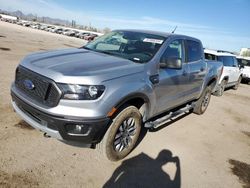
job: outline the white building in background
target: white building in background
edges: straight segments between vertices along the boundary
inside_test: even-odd
[[[0,18],[7,20],[17,20],[18,18],[14,16],[7,15],[3,14],[0,14]]]
[[[250,58],[250,48],[242,48],[241,47],[240,56],[249,56]]]

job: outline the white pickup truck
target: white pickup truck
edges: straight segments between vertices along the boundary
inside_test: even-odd
[[[238,64],[237,60],[235,55],[229,52],[219,50],[215,50],[205,49],[204,51],[205,55],[205,59],[210,60],[220,61],[222,62],[224,66],[223,71],[218,84],[216,90],[214,94],[217,96],[222,96],[225,89],[225,88],[232,87],[233,87],[233,89],[237,90],[242,78],[242,71]]]
[[[250,86],[250,57],[247,57],[237,56],[238,63],[242,68],[242,80],[244,83],[248,83]]]

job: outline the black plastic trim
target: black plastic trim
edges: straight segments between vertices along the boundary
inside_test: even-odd
[[[96,120],[90,119],[92,120],[86,119],[74,119],[71,117],[63,116],[57,116],[46,113],[43,112],[31,106],[22,100],[18,97],[11,90],[11,93],[12,99],[23,112],[28,113],[30,117],[34,119],[36,121],[40,121],[38,120],[44,121],[47,123],[47,127],[52,129],[54,130],[58,130],[63,139],[67,141],[78,141],[85,144],[94,144],[100,142],[106,132],[108,128],[108,124],[110,123],[110,118],[94,119]],[[66,130],[66,125],[70,125],[68,124],[82,124],[86,125],[89,130],[87,135],[81,136],[69,135]]]

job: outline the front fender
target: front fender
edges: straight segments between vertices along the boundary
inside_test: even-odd
[[[106,114],[107,114],[111,111],[113,107],[118,108],[124,104],[128,101],[135,98],[140,98],[144,100],[147,104],[147,114],[151,114],[152,112],[152,106],[154,106],[155,102],[155,96],[153,90],[153,89],[150,84],[146,79],[138,79],[138,74],[137,76],[120,78],[119,79],[110,81],[105,83],[106,89],[105,94],[105,98],[107,98],[107,102],[105,102],[106,108],[104,109],[107,109]]]

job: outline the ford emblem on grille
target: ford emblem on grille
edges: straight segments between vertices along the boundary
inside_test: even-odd
[[[32,90],[36,87],[35,86],[31,80],[27,80],[27,79],[23,81],[23,83],[25,87],[26,88],[30,90]]]

